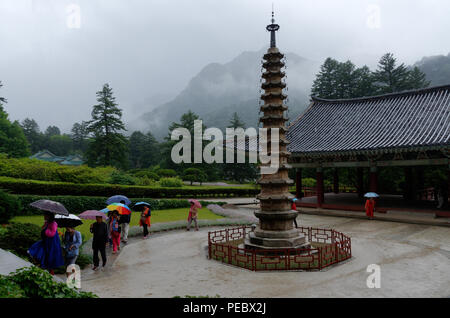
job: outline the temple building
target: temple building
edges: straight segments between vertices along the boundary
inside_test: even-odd
[[[84,162],[81,156],[77,155],[63,156],[57,156],[51,152],[47,150],[42,150],[29,157],[31,159],[35,159],[42,160],[44,161],[57,163],[62,165],[79,166],[84,164]]]
[[[397,167],[404,170],[406,190],[406,199],[415,199],[416,193],[423,181],[423,166],[440,166],[446,168],[448,177],[447,184],[440,187],[447,197],[450,192],[450,103],[450,85],[378,96],[343,100],[331,100],[312,97],[312,101],[307,110],[291,123],[288,129],[287,138],[290,142],[288,149],[292,154],[289,162],[296,170],[296,196],[301,197],[303,168],[312,168],[316,170],[316,188],[317,200],[309,206],[326,207],[324,192],[324,169],[333,169],[333,193],[339,193],[339,169],[347,167],[356,168],[358,195],[362,196],[364,191],[379,192],[378,175],[380,170],[386,167]],[[363,184],[364,173],[369,180],[368,189]]]

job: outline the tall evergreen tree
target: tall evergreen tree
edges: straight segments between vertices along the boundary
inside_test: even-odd
[[[126,130],[121,118],[122,116],[122,110],[118,108],[113,92],[108,83],[104,84],[103,88],[96,93],[98,104],[93,106],[92,114],[92,120],[88,121],[87,131],[93,135],[93,139],[89,145],[87,153],[87,160],[89,165],[94,166],[107,166],[109,165],[124,168],[127,166],[127,140],[120,132]]]
[[[45,144],[44,139],[45,139],[40,130],[39,126],[35,120],[30,118],[26,118],[22,121],[21,126],[22,128],[26,138],[30,146],[31,151],[33,154],[39,151],[43,150],[43,148]]]
[[[234,112],[230,121],[230,126],[228,127],[237,128],[245,128],[245,123],[242,122],[237,113],[238,112]]]
[[[56,126],[48,126],[45,132],[45,135],[48,137],[56,136],[57,135],[61,135],[60,129]]]
[[[22,129],[20,125],[17,121],[12,122],[9,120],[7,112],[3,109],[3,104],[7,102],[6,98],[0,96],[0,153],[5,153],[12,157],[25,157],[30,155],[29,145]],[[0,83],[0,89],[2,86],[1,81]]]
[[[397,66],[397,61],[392,53],[387,53],[382,56],[378,64],[378,68],[373,74],[375,83],[375,87],[378,94],[384,94],[398,92],[410,89],[409,80],[409,72],[407,68],[404,63]]]
[[[324,63],[321,67],[320,72],[316,76],[316,78],[313,83],[312,88],[311,94],[314,96],[323,98],[334,99],[338,98],[337,91],[338,76],[339,62],[331,58],[327,58]]]
[[[84,154],[85,153],[87,149],[89,133],[87,129],[88,123],[84,121],[80,122],[82,123],[75,123],[72,128],[71,131],[71,136],[73,144],[73,150],[78,153]]]
[[[410,89],[420,89],[428,87],[431,83],[431,82],[426,79],[426,75],[417,67],[413,67],[411,71],[410,69],[408,81],[409,83]]]
[[[147,168],[158,163],[160,158],[159,155],[159,148],[158,143],[150,131],[146,135],[139,131],[136,131],[131,134],[129,141],[130,163],[132,168]]]

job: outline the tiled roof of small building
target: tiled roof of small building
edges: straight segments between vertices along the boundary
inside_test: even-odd
[[[437,147],[450,147],[450,85],[372,97],[342,100],[329,100],[312,97],[313,101],[307,110],[294,121],[288,128],[287,139],[291,142],[288,146],[288,151],[295,153],[323,153],[357,151],[365,151],[385,149]]]

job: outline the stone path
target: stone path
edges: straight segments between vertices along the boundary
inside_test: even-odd
[[[83,270],[82,275],[82,288],[95,293],[102,297],[169,297],[189,295],[193,296],[250,297],[450,297],[450,274],[450,232],[446,227],[373,221],[341,217],[334,217],[311,215],[300,215],[299,220],[301,225],[324,228],[332,228],[345,233],[352,238],[352,246],[353,258],[339,265],[328,268],[320,272],[254,272],[229,266],[206,258],[207,233],[216,228],[203,228],[196,232],[176,231],[152,235],[150,239],[144,240],[134,239],[111,260],[109,267],[102,271]],[[377,264],[381,266],[381,289],[369,289],[366,285],[366,280],[369,275],[366,271],[368,264]],[[249,209],[239,210],[242,214],[251,213]]]

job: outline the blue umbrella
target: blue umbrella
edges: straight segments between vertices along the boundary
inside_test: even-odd
[[[366,193],[364,196],[364,197],[371,198],[375,198],[379,197],[379,195],[373,192],[368,192],[370,193]]]
[[[299,199],[296,198],[293,198],[292,201],[295,202]]]
[[[136,208],[140,210],[144,209],[142,208],[144,207],[148,207],[150,210],[151,206],[149,203],[145,202],[138,202],[134,205],[134,209],[136,209]]]
[[[105,214],[109,212],[110,210],[107,208],[103,208],[105,209],[100,210],[100,212],[105,213]]]
[[[131,204],[131,202],[126,196],[120,195],[116,195],[107,199],[106,204],[109,205],[113,203],[121,203],[121,201],[124,201],[126,206]]]

